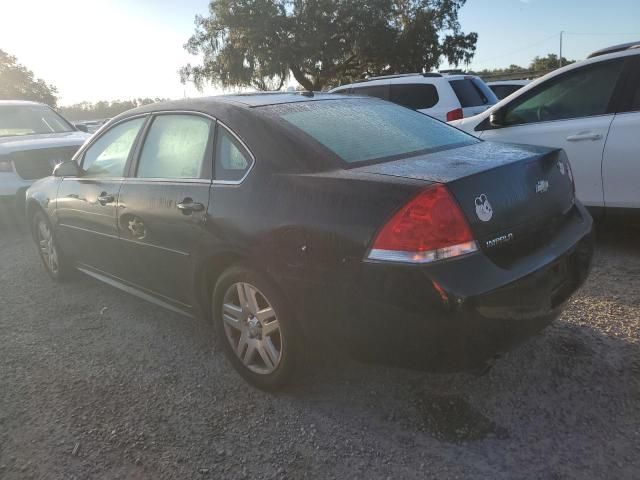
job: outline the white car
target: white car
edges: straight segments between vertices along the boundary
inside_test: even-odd
[[[416,73],[376,77],[350,84],[339,86],[329,91],[333,93],[352,94],[375,96],[407,107],[429,115],[442,121],[450,121],[478,114],[498,102],[495,95],[479,77],[465,74]]]
[[[479,115],[451,123],[455,126],[486,140],[559,147],[565,149],[573,168],[577,197],[586,205],[592,207],[640,208],[640,42],[608,48],[592,54],[589,59],[561,68],[534,81]]]
[[[70,123],[47,105],[28,101],[20,101],[0,100],[0,225],[6,216],[22,216],[26,190],[35,180],[50,175],[56,164],[65,160],[69,160],[90,135],[78,130]]]
[[[527,85],[532,82],[530,80],[505,80],[501,81],[493,81],[487,82],[487,86],[491,89],[499,100],[503,99]]]

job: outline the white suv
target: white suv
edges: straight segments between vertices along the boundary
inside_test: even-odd
[[[457,127],[484,139],[489,140],[559,147],[565,149],[573,168],[577,196],[586,205],[592,207],[640,208],[640,42],[608,48],[594,53],[587,60],[564,67],[546,75],[519,90],[480,115],[452,123]]]
[[[421,112],[443,121],[450,121],[478,114],[498,102],[495,95],[479,77],[461,74],[417,73],[377,77],[333,88],[330,93],[356,94],[373,96],[394,102]]]

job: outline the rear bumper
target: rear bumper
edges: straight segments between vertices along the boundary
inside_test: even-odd
[[[546,247],[523,258],[506,268],[499,267],[481,252],[458,259],[421,267],[381,264],[364,264],[358,281],[350,288],[345,300],[348,310],[338,327],[347,337],[350,350],[362,359],[409,367],[445,371],[472,368],[519,343],[542,329],[558,316],[566,300],[580,287],[587,277],[593,254],[592,219],[584,208],[579,204],[579,215]]]

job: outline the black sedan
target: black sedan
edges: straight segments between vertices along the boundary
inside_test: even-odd
[[[542,328],[557,316],[565,302],[587,277],[592,255],[592,218],[575,198],[571,168],[562,150],[486,143],[430,117],[381,100],[325,94],[288,94],[238,95],[155,104],[123,113],[50,176],[28,190],[27,213],[45,268],[54,279],[64,279],[74,269],[177,312],[210,318],[229,361],[249,383],[268,390],[284,385],[301,366],[307,349],[325,337],[368,359],[439,370],[472,368]]]

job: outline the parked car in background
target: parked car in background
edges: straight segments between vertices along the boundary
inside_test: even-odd
[[[90,133],[94,133],[102,127],[106,123],[110,120],[108,119],[101,119],[97,120],[88,120],[77,122],[73,125],[78,129],[85,132]]]
[[[516,91],[529,84],[532,80],[505,80],[503,81],[495,81],[487,82],[487,86],[492,90],[498,99],[498,100],[502,100]]]
[[[274,389],[289,381],[307,348],[324,336],[369,358],[397,364],[442,369],[474,368],[547,325],[586,278],[592,256],[591,217],[575,198],[567,157],[558,149],[510,146],[485,142],[421,113],[370,97],[281,93],[213,97],[148,105],[117,116],[76,154],[74,160],[58,165],[53,176],[36,182],[28,191],[27,213],[43,264],[54,279],[62,279],[73,267],[109,284],[186,315],[201,313],[212,319],[220,345],[233,366],[247,381],[261,388]]]
[[[53,169],[57,164],[70,159],[90,135],[79,131],[59,114],[46,105],[27,101],[6,101],[0,101],[0,202],[4,214],[15,214],[16,210],[23,216],[24,193],[34,180],[51,175]]]
[[[561,68],[534,81],[480,115],[452,123],[456,126],[483,139],[490,140],[557,147],[565,150],[573,168],[578,198],[588,207],[619,209],[640,209],[640,47],[638,42],[606,49],[584,61]]]
[[[387,100],[421,112],[443,121],[450,121],[478,114],[499,101],[494,94],[479,77],[465,74],[417,73],[409,74],[375,77],[332,89],[330,93],[367,95]]]

